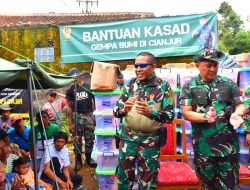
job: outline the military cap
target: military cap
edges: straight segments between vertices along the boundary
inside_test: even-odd
[[[203,49],[205,50],[201,50],[196,56],[195,54],[194,61],[196,63],[198,63],[202,61],[210,61],[217,62],[217,63],[222,60],[224,59],[225,55],[224,53],[219,51],[215,49]]]
[[[0,106],[0,110],[3,110],[8,111],[12,109],[9,104],[1,104]]]

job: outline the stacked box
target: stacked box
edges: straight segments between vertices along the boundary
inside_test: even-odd
[[[99,190],[118,190],[117,177],[115,175],[115,170],[110,170],[106,171],[100,170],[99,165],[96,169],[96,173],[98,176],[98,182]],[[138,190],[138,179],[136,176],[132,190]]]
[[[195,169],[194,162],[194,153],[192,152],[191,151],[188,155],[188,162],[189,166],[193,169]]]
[[[95,135],[96,137],[94,151],[95,149],[94,155],[95,153],[97,161],[97,165],[96,173],[98,176],[98,184],[100,190],[118,190],[117,182],[117,178],[115,176],[115,170],[118,160],[118,151],[116,148],[115,140],[116,130],[116,126],[118,130],[119,128],[120,120],[113,115],[113,109],[119,96],[120,92],[118,89],[113,91],[97,92],[92,92],[95,96],[95,103],[96,109],[93,114],[95,115],[96,124]]]
[[[186,151],[188,155],[192,153],[193,152],[192,137],[192,132],[190,131],[186,131]],[[181,138],[180,141],[177,145],[179,145],[181,147],[182,146],[181,143]],[[183,131],[180,131],[180,137],[182,132]]]
[[[239,66],[242,67],[249,67],[250,65],[250,61],[249,56],[250,58],[250,53],[243,53],[235,55],[236,59],[239,63]]]
[[[246,135],[245,131],[241,128],[238,128],[237,130],[239,142],[240,148],[240,153],[239,157],[240,163],[245,164],[243,165],[248,165],[249,161],[249,149],[250,147],[247,145],[246,140]]]
[[[243,89],[249,85],[250,85],[250,68],[241,68],[240,70],[239,85],[241,89]]]
[[[156,75],[163,80],[168,82],[172,88],[176,88],[177,86],[177,69],[168,69],[160,68],[156,68],[155,71]]]
[[[113,151],[115,152],[97,152],[97,160],[98,168],[102,171],[115,170],[117,165],[118,159],[118,151]]]
[[[186,133],[186,146],[187,154],[191,154],[193,152],[192,137],[191,133],[189,132],[190,133]]]
[[[104,171],[99,169],[99,165],[96,169],[96,173],[98,176],[98,182],[99,190],[117,190],[118,188],[116,175],[115,177],[115,170]]]
[[[109,91],[101,92],[93,92],[93,93],[95,96],[95,101],[96,111],[112,111],[115,105],[120,93],[120,90],[114,90],[114,91],[107,92]]]
[[[96,110],[93,114],[95,115],[96,125],[96,130],[101,131],[115,131],[117,126],[118,129],[120,125],[120,119],[115,117],[111,111],[103,111],[101,112]]]
[[[124,84],[128,83],[131,79],[136,77],[135,72],[134,70],[123,70],[125,71],[122,71],[123,76],[124,80]],[[133,68],[134,69],[134,65],[133,66],[132,64]]]
[[[96,140],[96,147],[97,151],[102,152],[113,152],[117,150],[116,148],[115,139],[115,131],[105,131],[95,130]]]
[[[237,130],[238,133],[238,137],[240,146],[240,150],[243,154],[243,152],[248,152],[249,148],[249,147],[246,142],[246,134],[241,128]]]
[[[186,133],[192,133],[192,126],[190,121],[185,120],[185,127]]]

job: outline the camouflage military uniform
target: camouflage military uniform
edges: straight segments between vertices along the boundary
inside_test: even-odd
[[[157,179],[159,167],[158,156],[159,158],[159,137],[156,131],[148,133],[140,131],[131,130],[130,126],[124,126],[121,130],[121,139],[119,151],[119,157],[118,164],[116,172],[118,179],[118,190],[132,190],[135,174],[135,163],[137,160],[138,168],[138,172],[139,190],[149,190],[154,189],[157,185]],[[173,94],[170,87],[168,83],[158,78],[154,75],[155,76],[148,81],[143,83],[136,79],[132,79],[124,88],[122,93],[114,109],[114,113],[116,117],[127,117],[124,115],[120,114],[119,110],[123,108],[125,102],[132,96],[136,94],[138,97],[138,99],[142,98],[147,101],[148,106],[152,106],[157,103],[161,103],[161,109],[157,110],[153,108],[151,115],[150,120],[154,120],[158,121],[162,123],[167,122],[171,122],[174,117],[174,112],[173,99]],[[135,120],[140,123],[140,121]]]
[[[213,27],[212,27],[208,25],[203,25],[205,26],[202,26],[198,29],[196,35],[194,36],[199,36],[199,49],[202,50],[206,48],[213,48],[211,47],[215,48],[215,44],[211,44],[213,43],[212,40],[214,36],[215,38],[215,34],[216,35],[214,30]]]
[[[216,122],[212,123],[196,123],[192,122],[192,134],[194,153],[194,160],[196,173],[203,183],[203,187],[213,190],[220,189],[238,189],[239,163],[238,159],[239,149],[238,137],[236,132],[230,124],[229,122],[230,114],[228,111],[232,111],[236,104],[242,103],[242,99],[237,85],[231,80],[225,77],[222,77],[217,75],[213,81],[209,83],[205,83],[202,79],[200,75],[199,75],[183,86],[180,97],[180,105],[192,106],[192,110],[199,113],[206,113],[209,109],[210,105],[214,107],[216,112]]]
[[[72,122],[75,122],[75,117],[77,113],[77,135],[79,136],[79,140],[77,144],[74,144],[76,157],[76,170],[79,170],[82,164],[82,140],[84,136],[85,142],[85,158],[87,164],[91,166],[92,165],[91,160],[91,153],[93,148],[94,140],[94,126],[95,128],[94,121],[93,111],[94,107],[93,104],[94,98],[93,94],[90,91],[90,86],[88,83],[84,83],[81,85],[77,85],[75,90],[75,86],[73,85],[67,90],[66,95],[68,102],[72,102],[72,112],[74,109],[74,104],[76,100],[77,108],[77,112],[72,114]]]
[[[77,114],[77,118],[78,126],[77,124],[78,129],[77,134],[79,137],[79,139],[77,143],[76,142],[77,152],[79,151],[81,154],[82,150],[82,139],[84,136],[85,144],[85,153],[92,153],[95,136],[94,135],[94,116],[92,112],[86,114],[78,113]],[[75,117],[75,112],[74,114],[74,119]],[[72,120],[75,121],[75,119]]]

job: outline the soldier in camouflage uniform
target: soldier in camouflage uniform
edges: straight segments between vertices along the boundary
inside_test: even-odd
[[[120,143],[118,164],[116,172],[118,179],[118,190],[130,190],[132,189],[135,176],[135,162],[137,161],[138,168],[137,170],[138,174],[139,190],[153,190],[157,185],[157,179],[159,167],[159,162],[158,162],[160,146],[159,145],[159,135],[157,134],[158,130],[162,127],[162,123],[173,121],[174,115],[173,94],[169,84],[165,81],[162,80],[155,75],[154,70],[156,67],[156,59],[152,54],[145,52],[137,55],[135,62],[135,71],[137,77],[128,82],[128,84],[124,86],[123,91],[114,109],[115,116],[121,118],[123,116],[124,124],[120,132],[121,141]]]
[[[74,112],[75,90],[75,86],[73,85],[67,90],[66,94],[66,98],[68,101],[68,106],[67,111],[69,130],[74,134],[76,133],[74,123],[76,116],[77,118],[77,134],[79,137],[78,141],[75,146],[75,151],[77,159],[75,170],[80,170],[82,163],[82,141],[84,136],[85,144],[85,156],[87,164],[92,167],[96,167],[97,165],[91,158],[91,154],[93,149],[94,141],[94,117],[93,113],[94,103],[94,97],[90,91],[90,85],[83,80],[83,73],[74,68],[67,72],[68,76],[76,76],[77,82],[78,82],[76,90],[77,108],[76,112]]]
[[[207,16],[205,15],[200,18],[200,27],[196,30],[193,32],[192,37],[195,38],[199,38],[199,49],[202,50],[208,48],[215,48],[216,44],[216,34],[213,27],[208,25],[208,23]]]
[[[224,54],[214,49],[208,49],[195,56],[196,65],[200,72],[200,74],[192,80],[183,86],[180,96],[180,102],[183,114],[185,119],[191,121],[192,125],[192,139],[194,151],[194,161],[196,174],[202,182],[203,189],[218,190],[239,189],[239,145],[237,133],[229,122],[231,115],[230,110],[235,111],[231,114],[237,116],[242,116],[245,110],[239,90],[237,86],[231,79],[217,75],[218,67],[218,61],[225,56]]]

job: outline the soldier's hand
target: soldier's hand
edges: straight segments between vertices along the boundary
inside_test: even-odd
[[[206,117],[208,121],[208,123],[214,123],[216,118],[216,113],[214,107],[210,107],[208,112],[206,113]]]
[[[136,97],[133,96],[129,98],[124,104],[124,106],[121,110],[122,113],[126,114],[130,111],[136,100]]]
[[[231,124],[234,128],[235,129],[239,128],[242,123],[244,123],[244,121],[242,117],[243,116],[241,116],[234,112],[231,116],[230,118],[230,122]]]
[[[146,101],[141,98],[139,101],[136,101],[135,108],[135,109],[137,112],[138,113],[147,116],[145,117],[150,117],[151,115],[151,109],[148,105]]]

